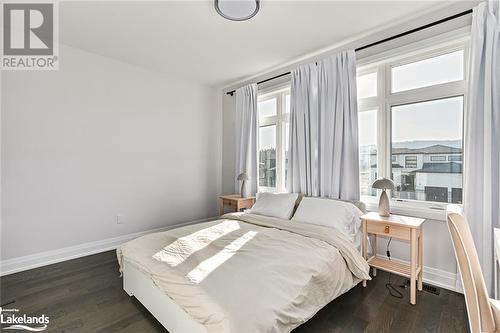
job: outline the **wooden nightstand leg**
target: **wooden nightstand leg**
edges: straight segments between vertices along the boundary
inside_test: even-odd
[[[367,231],[367,227],[366,220],[362,220],[363,235],[362,242],[362,255],[365,260],[367,259],[367,236],[368,238]],[[363,287],[366,287],[367,283],[364,279],[362,283]]]
[[[224,204],[223,199],[219,199],[219,215],[223,215],[224,213]]]
[[[414,305],[415,303],[416,305],[416,279],[417,251],[417,244],[416,229],[412,228],[411,230],[410,245],[410,259],[411,257],[410,263],[410,267],[411,271],[410,276],[410,303]]]
[[[372,256],[375,256],[377,253],[377,235],[375,234],[373,234],[372,247]],[[375,278],[377,274],[377,270],[374,266],[372,269],[372,273]]]
[[[418,278],[418,290],[422,292],[423,286],[423,225],[420,230],[420,233],[418,239],[418,265],[420,268],[420,270]]]

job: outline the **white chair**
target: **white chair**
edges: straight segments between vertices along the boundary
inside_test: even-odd
[[[465,217],[461,213],[455,212],[449,212],[447,216],[447,221],[448,227],[452,240],[461,276],[465,297],[471,333],[488,332],[496,332],[500,333],[500,301],[489,298],[480,265],[477,253],[468,224]]]

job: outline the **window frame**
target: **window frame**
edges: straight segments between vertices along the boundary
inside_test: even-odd
[[[275,86],[258,93],[257,103],[271,99],[276,98],[277,102],[277,111],[276,115],[265,117],[259,117],[259,131],[261,127],[276,125],[276,188],[258,185],[258,192],[286,192],[285,175],[285,144],[286,124],[289,123],[289,113],[285,113],[286,103],[286,96],[290,94],[290,84],[284,84],[286,85]],[[257,176],[260,180],[260,175]]]
[[[377,109],[377,176],[391,178],[392,166],[391,146],[392,130],[391,109],[396,106],[422,102],[452,97],[463,96],[463,114],[465,114],[468,105],[467,100],[468,65],[469,61],[469,33],[462,33],[462,35],[442,40],[437,39],[429,40],[427,44],[414,43],[358,61],[357,76],[377,71],[377,97],[358,99],[358,112]],[[402,65],[457,51],[464,50],[464,80],[444,83],[435,85],[396,92],[392,93],[391,68]],[[393,212],[401,214],[408,214],[441,220],[445,220],[445,210],[447,204],[443,203],[403,199],[390,198]],[[380,189],[377,196],[362,196],[361,200],[367,203],[368,209],[377,209]]]

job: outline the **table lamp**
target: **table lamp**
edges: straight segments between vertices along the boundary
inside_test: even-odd
[[[242,182],[241,188],[240,195],[242,198],[245,198],[249,195],[246,194],[246,181],[250,180],[249,179],[248,175],[246,173],[242,173],[238,175],[237,180]]]
[[[387,195],[386,190],[391,190],[392,192],[395,188],[394,183],[391,179],[385,178],[379,178],[373,183],[372,188],[378,189],[382,189],[382,192],[380,196],[378,212],[380,216],[385,217],[391,216],[390,215],[390,206],[389,199]]]

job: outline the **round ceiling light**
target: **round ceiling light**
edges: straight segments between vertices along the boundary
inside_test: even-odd
[[[218,14],[227,19],[234,21],[242,21],[250,19],[258,13],[260,6],[260,0],[215,0],[214,5],[216,10]]]

